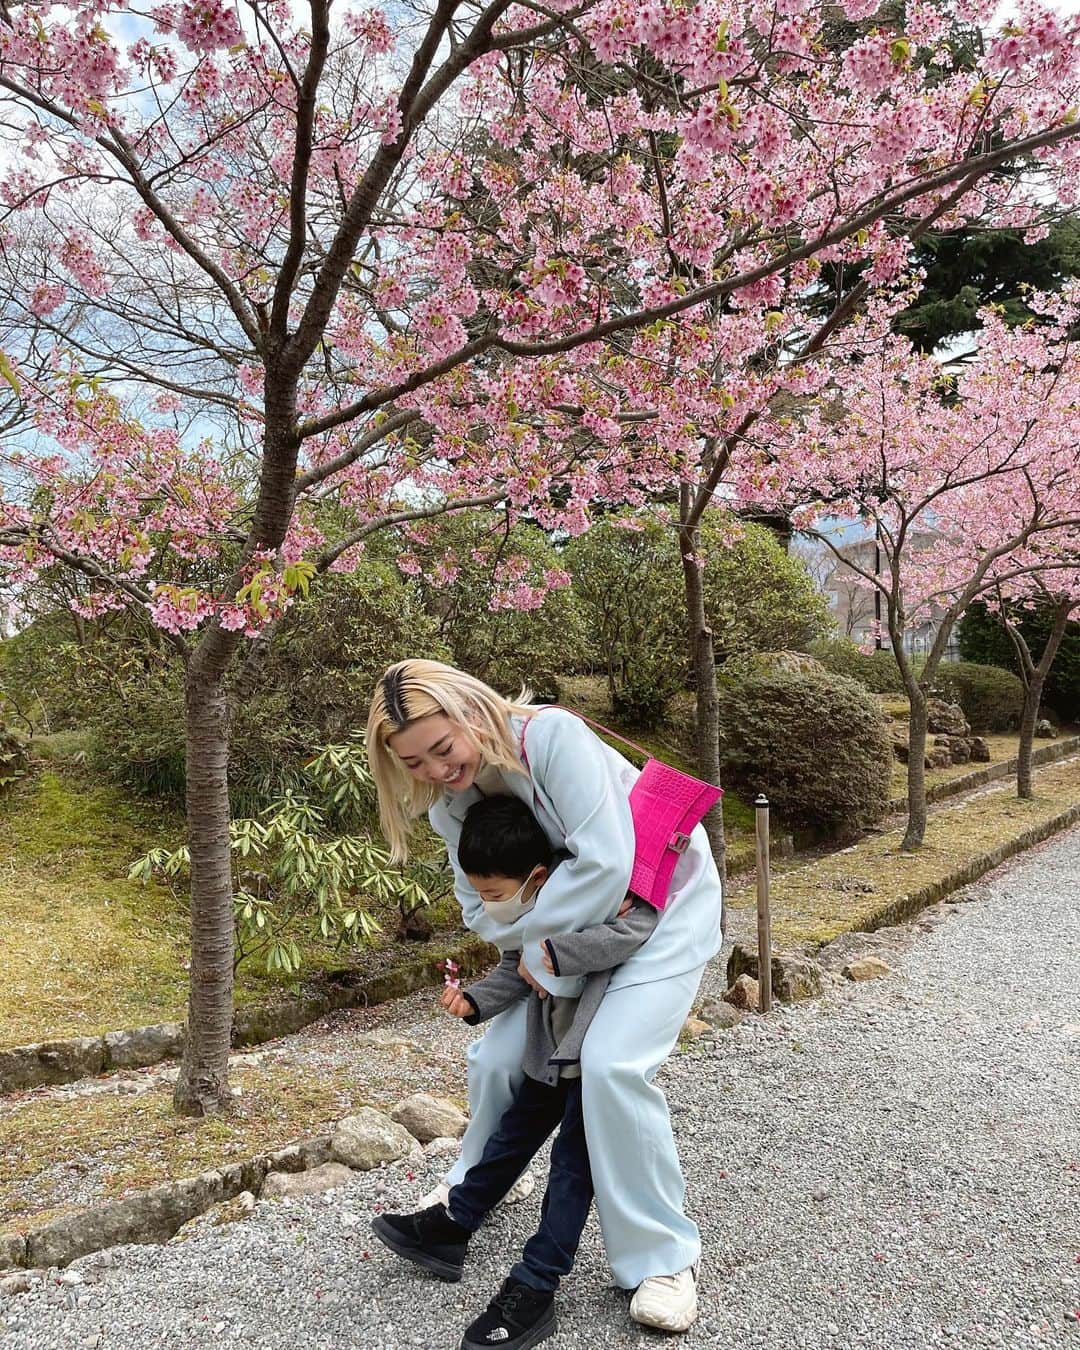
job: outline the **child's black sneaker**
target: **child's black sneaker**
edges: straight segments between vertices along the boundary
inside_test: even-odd
[[[415,1213],[402,1215],[386,1214],[377,1216],[373,1221],[373,1230],[380,1240],[395,1253],[450,1282],[458,1282],[461,1277],[470,1231],[455,1222],[443,1204],[437,1204]]]
[[[528,1350],[554,1334],[557,1328],[553,1293],[535,1289],[511,1277],[506,1279],[484,1313],[467,1328],[461,1346],[461,1350]]]

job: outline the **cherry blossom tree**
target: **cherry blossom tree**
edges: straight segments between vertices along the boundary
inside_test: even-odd
[[[993,595],[987,597],[988,608],[996,612],[1014,648],[1025,693],[1020,725],[1017,761],[1017,795],[1022,799],[1032,799],[1032,761],[1033,745],[1045,685],[1073,614],[1080,609],[1080,537],[1074,537],[1055,549],[1050,565],[1043,570],[1016,577],[1009,586],[996,586]],[[1024,611],[1037,605],[1046,609],[1052,620],[1041,651],[1036,658],[1019,622]]]
[[[199,1113],[226,1105],[232,974],[227,671],[321,570],[350,566],[374,529],[493,502],[573,534],[585,528],[595,499],[636,505],[673,479],[697,480],[708,498],[725,461],[776,388],[806,389],[802,366],[775,362],[760,375],[761,356],[793,333],[780,301],[812,285],[822,262],[866,263],[877,282],[903,267],[904,237],[929,218],[948,226],[973,214],[1024,227],[1036,218],[1040,174],[1071,181],[1078,161],[1077,24],[1025,0],[1011,25],[989,34],[992,0],[961,0],[950,10],[911,0],[902,31],[869,0],[721,2],[441,0],[386,12],[331,1],[167,0],[142,14],[120,0],[5,7],[0,25],[6,267],[27,321],[54,338],[44,372],[32,368],[27,341],[14,339],[5,359],[35,426],[6,461],[0,542],[9,580],[57,561],[91,580],[85,613],[140,607],[166,632],[185,671],[193,981],[177,1107]],[[39,223],[32,267],[16,266],[11,240],[28,213]],[[692,565],[702,498],[691,493],[679,521],[684,558]],[[991,175],[1018,158],[1032,165],[1033,190]],[[840,13],[863,25],[847,48],[834,39]],[[967,26],[972,50],[957,60],[953,21]]]
[[[1044,323],[1010,331],[999,314],[985,310],[978,360],[955,375],[887,329],[887,315],[874,308],[845,335],[848,363],[836,365],[832,393],[780,439],[747,478],[746,492],[798,507],[796,519],[828,547],[869,590],[881,594],[888,636],[909,697],[908,821],[902,847],[915,850],[923,843],[927,811],[924,772],[928,698],[957,620],[973,600],[1011,586],[1053,585],[1053,575],[1072,559],[1080,513],[1080,411],[1076,395],[1080,365],[1072,339],[1080,313],[1080,295],[1074,286],[1062,295],[1032,297]],[[877,537],[882,565],[877,571],[846,554],[835,532],[817,525],[823,512],[857,520]],[[936,631],[922,667],[915,663],[904,636],[933,613]]]

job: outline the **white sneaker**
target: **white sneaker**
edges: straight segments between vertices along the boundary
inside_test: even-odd
[[[508,1204],[524,1200],[535,1190],[535,1175],[527,1170],[516,1181],[501,1203]],[[441,1182],[431,1191],[418,1200],[417,1205],[420,1210],[437,1204],[448,1205],[450,1187]]]
[[[525,1170],[508,1192],[502,1203],[507,1204],[516,1203],[525,1199],[532,1194],[536,1184],[535,1177],[531,1171]]]
[[[698,1264],[671,1275],[648,1277],[638,1286],[630,1305],[630,1318],[642,1325],[665,1331],[680,1332],[687,1330],[697,1318],[697,1288]]]

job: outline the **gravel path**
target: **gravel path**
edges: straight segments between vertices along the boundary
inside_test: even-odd
[[[700,1320],[683,1345],[904,1350],[934,1346],[1080,1347],[1080,1185],[1080,835],[1079,829],[999,871],[913,944],[895,976],[761,1019],[676,1054],[663,1072],[687,1174],[691,1207],[706,1234]],[[375,1207],[403,1208],[437,1172],[438,1160],[426,1158],[363,1175],[328,1198],[260,1206],[253,1217],[166,1246],[117,1249],[77,1263],[85,1284],[46,1283],[0,1303],[0,1349],[5,1350],[242,1346],[255,1350],[394,1350],[414,1346],[453,1350],[463,1325],[482,1307],[536,1218],[537,1201],[499,1211],[474,1242],[471,1270],[457,1287],[431,1281],[402,1266],[368,1236]],[[578,1268],[560,1298],[561,1328],[550,1347],[656,1347],[666,1342],[632,1327],[625,1295],[611,1288],[595,1223],[590,1223]],[[394,1017],[401,1034],[431,1040],[436,1028],[420,999],[410,999]],[[723,982],[719,967],[706,980],[711,992]]]

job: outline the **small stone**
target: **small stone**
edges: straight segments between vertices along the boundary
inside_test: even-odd
[[[854,982],[861,982],[884,977],[894,973],[893,969],[881,958],[874,956],[867,956],[847,962],[842,969],[842,975],[847,979]]]
[[[744,1020],[744,1014],[738,1009],[721,998],[710,998],[704,999],[697,1011],[697,1016],[706,1022],[716,1030],[727,1030],[737,1025]]]
[[[412,1052],[423,1052],[423,1046],[414,1039],[387,1032],[375,1031],[361,1035],[357,1039],[357,1043],[400,1055]]]
[[[241,1221],[249,1216],[256,1208],[256,1196],[250,1191],[246,1190],[241,1192],[231,1200],[227,1201],[216,1207],[213,1222],[215,1226],[220,1226],[228,1223]]]
[[[29,1275],[23,1271],[18,1273],[5,1276],[0,1279],[0,1295],[9,1296],[30,1292],[31,1284]]]
[[[822,1187],[813,1191],[812,1198],[815,1202],[824,1202],[829,1196],[829,1192],[826,1188]]]
[[[733,984],[722,996],[723,1000],[740,1010],[749,1011],[756,1011],[759,1006],[760,997],[758,981],[751,976],[746,974],[741,974],[736,979]]]
[[[305,1172],[270,1172],[266,1178],[260,1194],[261,1199],[272,1199],[319,1194],[337,1187],[351,1180],[352,1173],[349,1167],[337,1162],[331,1162]]]
[[[444,1137],[459,1138],[464,1134],[468,1124],[468,1117],[456,1104],[448,1099],[421,1092],[413,1095],[396,1104],[389,1113],[390,1119],[405,1127],[414,1138],[425,1144],[436,1138]]]
[[[713,1029],[709,1022],[697,1017],[691,1016],[685,1020],[679,1036],[687,1040],[696,1040],[710,1033]]]

